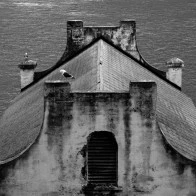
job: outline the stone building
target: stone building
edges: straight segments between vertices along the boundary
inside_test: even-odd
[[[119,27],[84,27],[82,21],[67,21],[67,46],[61,59],[51,68],[42,72],[35,72],[37,63],[26,58],[19,66],[21,75],[21,92],[13,101],[2,117],[0,124],[0,196],[57,196],[64,195],[68,196],[83,195],[148,196],[196,196],[196,109],[191,99],[181,91],[183,61],[175,57],[167,62],[168,69],[166,73],[155,68],[147,63],[138,52],[136,41],[136,28],[135,21],[121,21]],[[75,77],[71,79],[62,75],[60,70],[65,70]]]

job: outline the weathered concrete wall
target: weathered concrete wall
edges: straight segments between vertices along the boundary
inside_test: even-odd
[[[130,93],[69,93],[70,89],[69,84],[58,82],[46,83],[45,90],[45,119],[40,137],[30,150],[17,160],[7,165],[0,169],[1,174],[0,181],[0,195],[9,196],[30,196],[41,195],[45,196],[70,195],[93,195],[81,192],[87,184],[85,167],[86,161],[85,151],[87,143],[87,138],[93,131],[108,131],[114,134],[118,147],[118,186],[122,187],[122,191],[115,192],[111,195],[123,195],[182,196],[192,196],[196,195],[196,165],[182,157],[168,146],[156,124],[156,87],[155,83],[132,83],[130,89]],[[100,195],[102,194],[94,192],[94,195]],[[109,192],[105,191],[105,195]]]
[[[130,117],[132,119],[130,125],[131,132],[130,163],[131,174],[129,179],[130,183],[130,196],[134,191],[134,195],[139,195],[166,196],[164,195],[173,196],[191,196],[196,195],[196,164],[189,161],[180,155],[169,146],[163,137],[156,122],[156,112],[155,108],[156,92],[155,84],[151,83],[151,87],[149,84],[135,83],[130,90],[132,97],[132,105],[130,108],[131,112]]]

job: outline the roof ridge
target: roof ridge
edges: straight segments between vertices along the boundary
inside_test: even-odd
[[[103,61],[103,42],[101,39],[100,42],[98,46],[98,65],[97,63],[98,69],[98,73],[99,81],[98,79],[99,85],[99,89],[96,90],[104,90],[103,75],[102,71]]]
[[[101,68],[100,65],[102,63],[101,60],[101,43],[99,43],[98,46],[98,50],[97,65],[97,86],[96,90],[99,90],[97,91],[101,90],[101,74],[100,71],[101,73],[100,68]]]

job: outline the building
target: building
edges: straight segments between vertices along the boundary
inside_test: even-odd
[[[37,196],[82,195],[149,196],[196,196],[196,109],[191,99],[181,91],[183,61],[175,57],[167,62],[168,69],[167,73],[156,69],[147,63],[138,52],[136,41],[136,28],[135,21],[127,20],[120,22],[119,27],[84,27],[82,21],[67,21],[67,46],[61,59],[51,68],[42,72],[35,72],[36,62],[28,60],[26,55],[24,62],[19,65],[21,72],[21,93],[15,98],[10,106],[5,112],[0,123],[0,195],[9,196]],[[61,73],[63,68],[76,79],[64,77]]]

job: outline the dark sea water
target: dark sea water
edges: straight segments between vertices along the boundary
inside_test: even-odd
[[[62,54],[65,48],[66,42],[66,21],[72,19],[78,19],[83,20],[85,25],[117,25],[121,19],[135,19],[137,23],[137,40],[139,49],[144,58],[151,64],[165,71],[165,62],[172,57],[178,57],[185,62],[185,67],[183,71],[183,91],[194,100],[196,104],[196,0],[55,0],[1,0],[0,3],[0,93],[0,115],[9,105],[11,101],[20,91],[20,85],[19,70],[17,66],[23,59],[24,53],[28,52],[30,59],[37,60],[38,64],[37,70],[43,70],[55,64]]]

